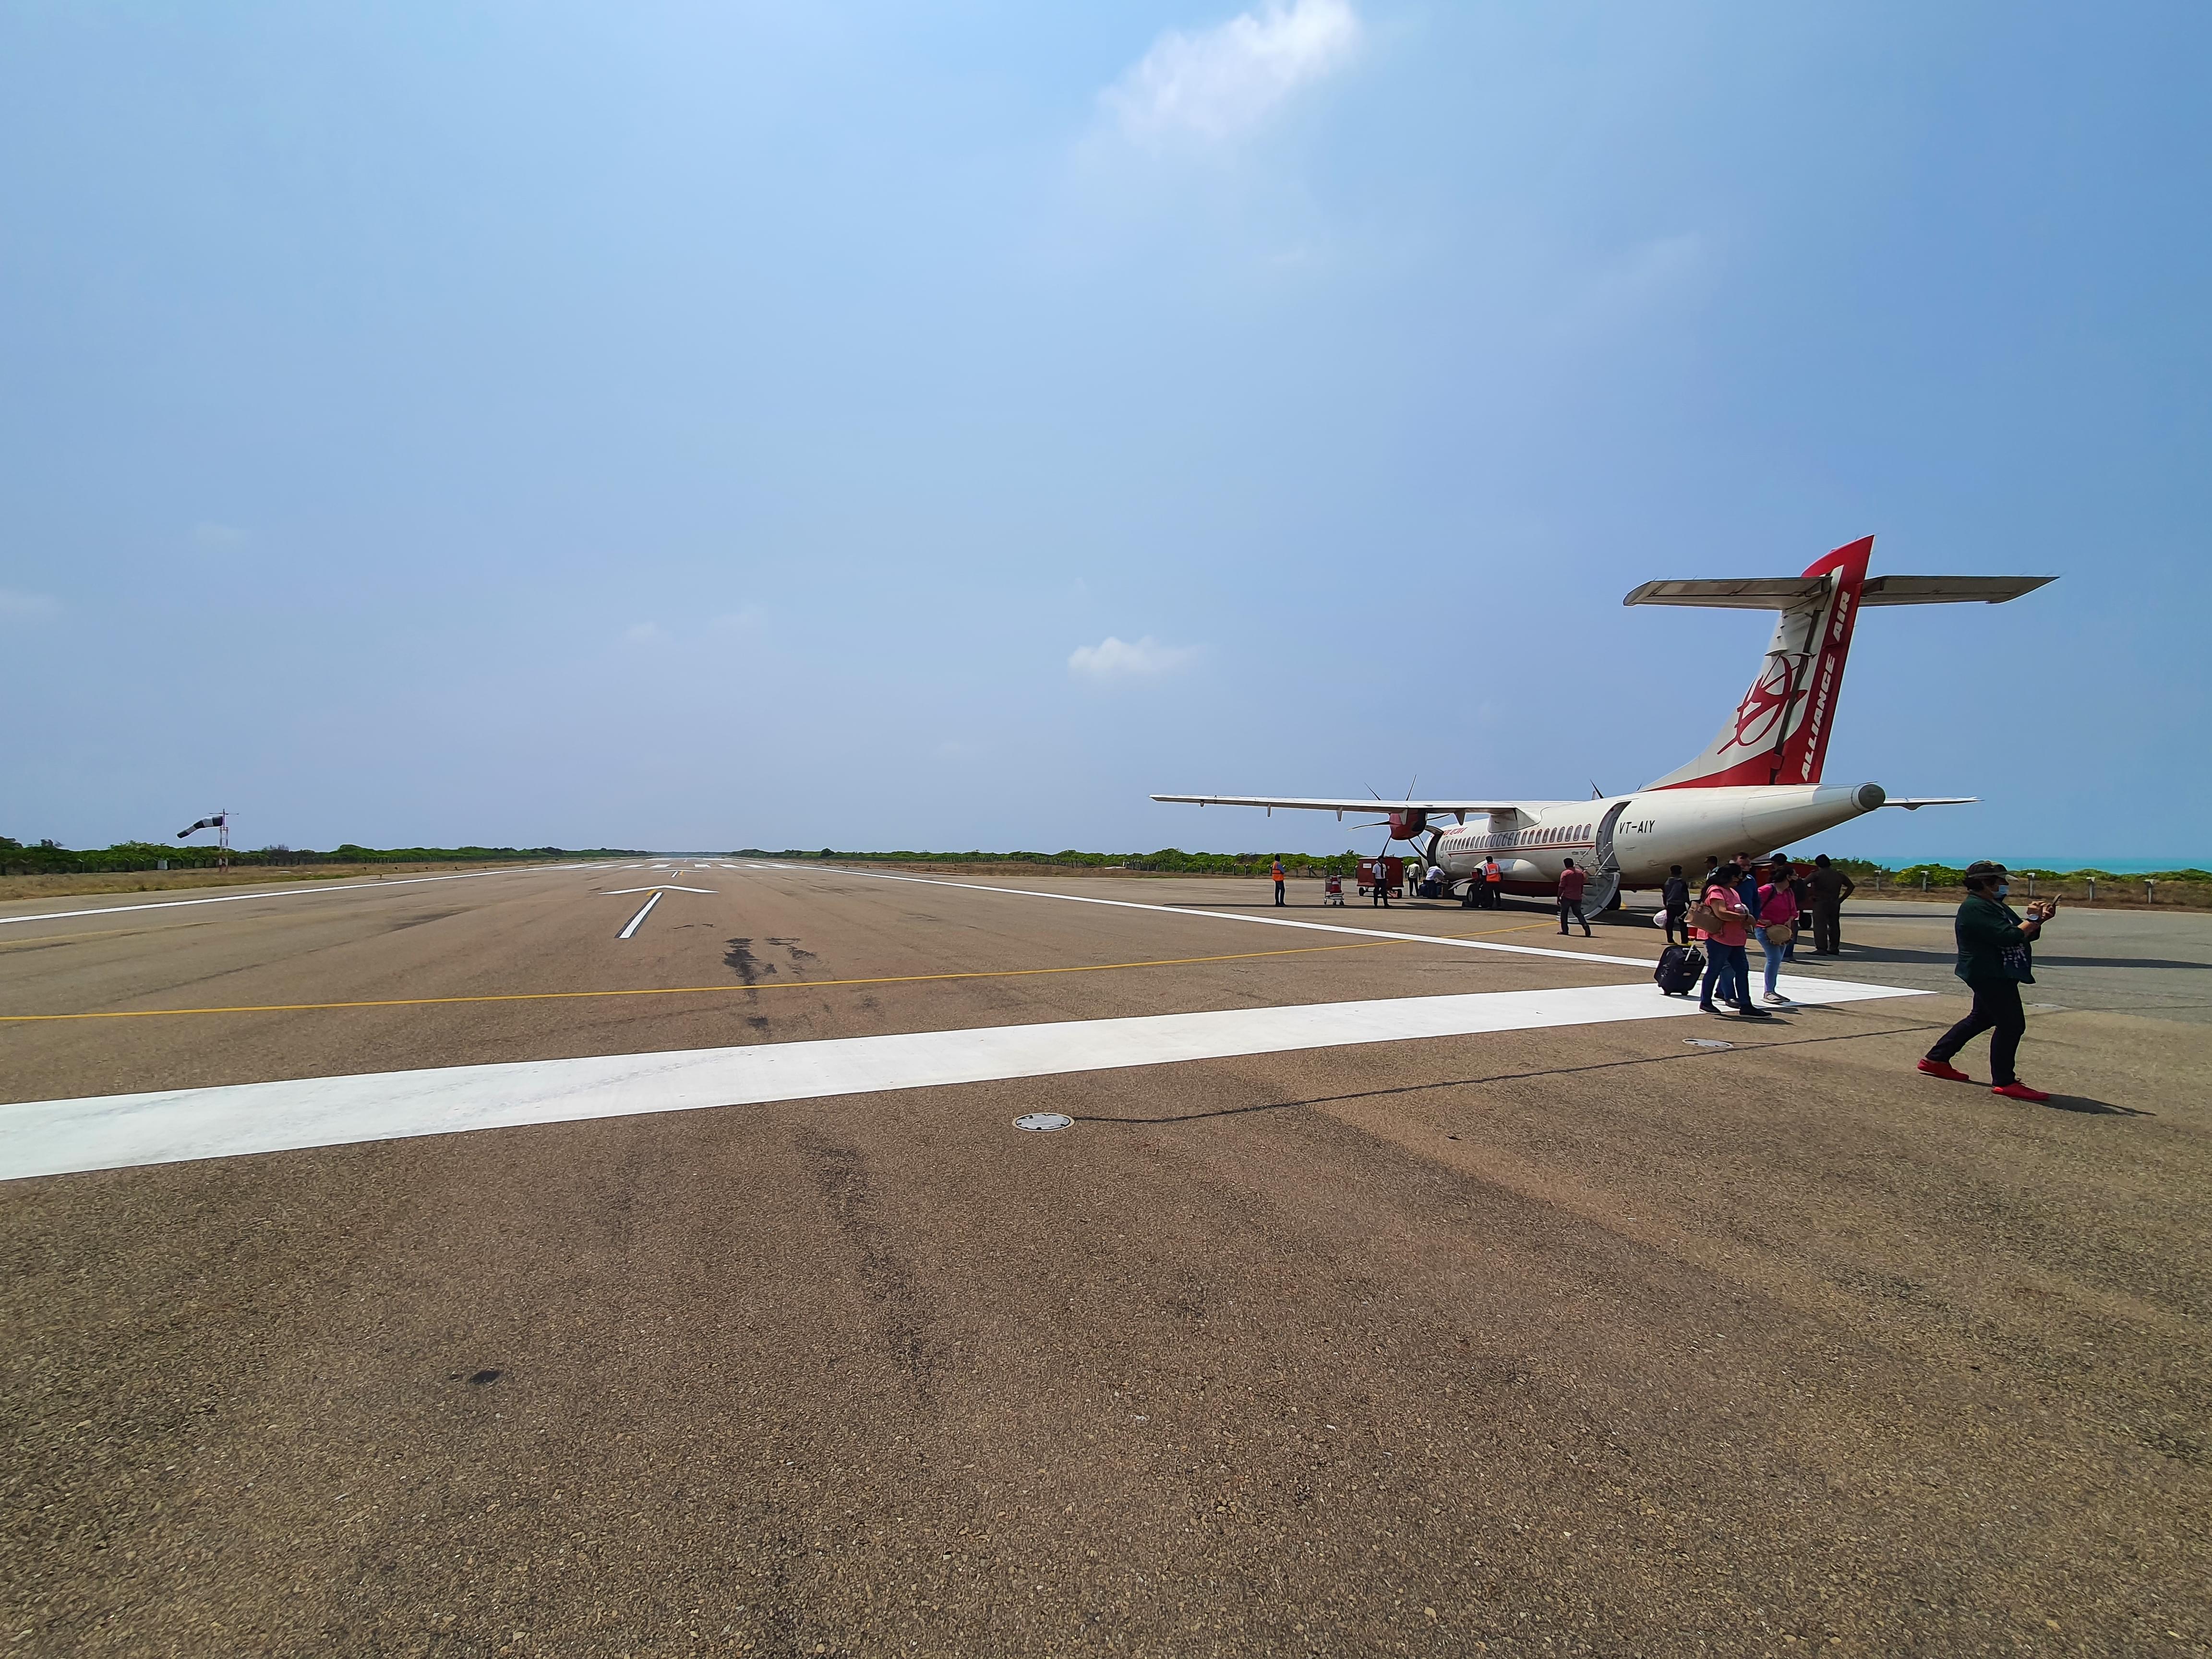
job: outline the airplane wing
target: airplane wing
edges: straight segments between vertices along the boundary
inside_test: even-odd
[[[1884,800],[1883,805],[1900,808],[1909,811],[1916,811],[1923,806],[1948,805],[1978,804],[1980,798],[1917,798],[1913,799],[1893,799]]]
[[[1273,798],[1169,794],[1154,794],[1150,798],[1158,802],[1336,811],[1340,818],[1346,812],[1389,813],[1415,811],[1431,813],[1474,814],[1510,813],[1521,811],[1521,805],[1510,802],[1414,799]]]

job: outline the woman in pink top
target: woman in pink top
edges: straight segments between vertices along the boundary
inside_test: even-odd
[[[1765,880],[1759,888],[1759,907],[1756,919],[1765,960],[1765,1002],[1771,1004],[1786,1004],[1788,1000],[1777,991],[1777,977],[1788,947],[1788,941],[1778,945],[1769,935],[1769,929],[1795,927],[1800,909],[1790,883],[1794,870],[1788,857],[1777,854],[1770,862]]]
[[[1719,928],[1697,930],[1707,945],[1708,965],[1701,989],[1700,1006],[1706,1012],[1718,1012],[1714,998],[1734,1003],[1742,1016],[1767,1018],[1766,1012],[1753,1004],[1749,990],[1747,958],[1746,950],[1752,917],[1735,888],[1744,874],[1736,865],[1728,863],[1714,872],[1703,896],[1703,902],[1723,919]]]

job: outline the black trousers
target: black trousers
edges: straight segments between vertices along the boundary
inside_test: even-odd
[[[2018,982],[2006,980],[1972,985],[1973,1002],[1970,1013],[1945,1034],[1929,1052],[1928,1058],[1947,1063],[1970,1041],[1985,1030],[1991,1032],[1990,1058],[1993,1085],[2002,1085],[2016,1081],[2015,1062],[2018,1046],[2025,1030],[2026,1020]]]
[[[1278,879],[1274,884],[1274,903],[1279,906],[1285,904],[1285,882]]]
[[[1840,950],[1840,901],[1833,903],[1815,903],[1813,915],[1814,949],[1816,953],[1838,953]]]
[[[1583,912],[1581,900],[1561,897],[1558,900],[1559,931],[1563,936],[1569,933],[1569,918],[1571,915],[1575,921],[1580,924],[1586,936],[1590,935],[1590,929],[1587,920]]]
[[[1686,904],[1680,909],[1668,909],[1663,912],[1666,919],[1665,938],[1668,943],[1675,942],[1677,932],[1680,936],[1680,942],[1686,945],[1690,943],[1688,925],[1686,921]]]

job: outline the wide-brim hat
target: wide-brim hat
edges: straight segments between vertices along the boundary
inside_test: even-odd
[[[2002,878],[2008,875],[2008,868],[2001,863],[1990,860],[1977,860],[1968,866],[1964,872],[1965,878],[1969,881],[1992,878]]]

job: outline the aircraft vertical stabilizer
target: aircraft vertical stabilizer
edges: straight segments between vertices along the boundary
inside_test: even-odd
[[[1703,753],[1647,787],[1652,789],[1816,783],[1820,781],[1837,702],[1873,544],[1870,536],[1836,550],[1796,578],[1650,583],[1628,596],[1627,604],[1668,604],[1778,610],[1780,613],[1760,670],[1731,716]]]

